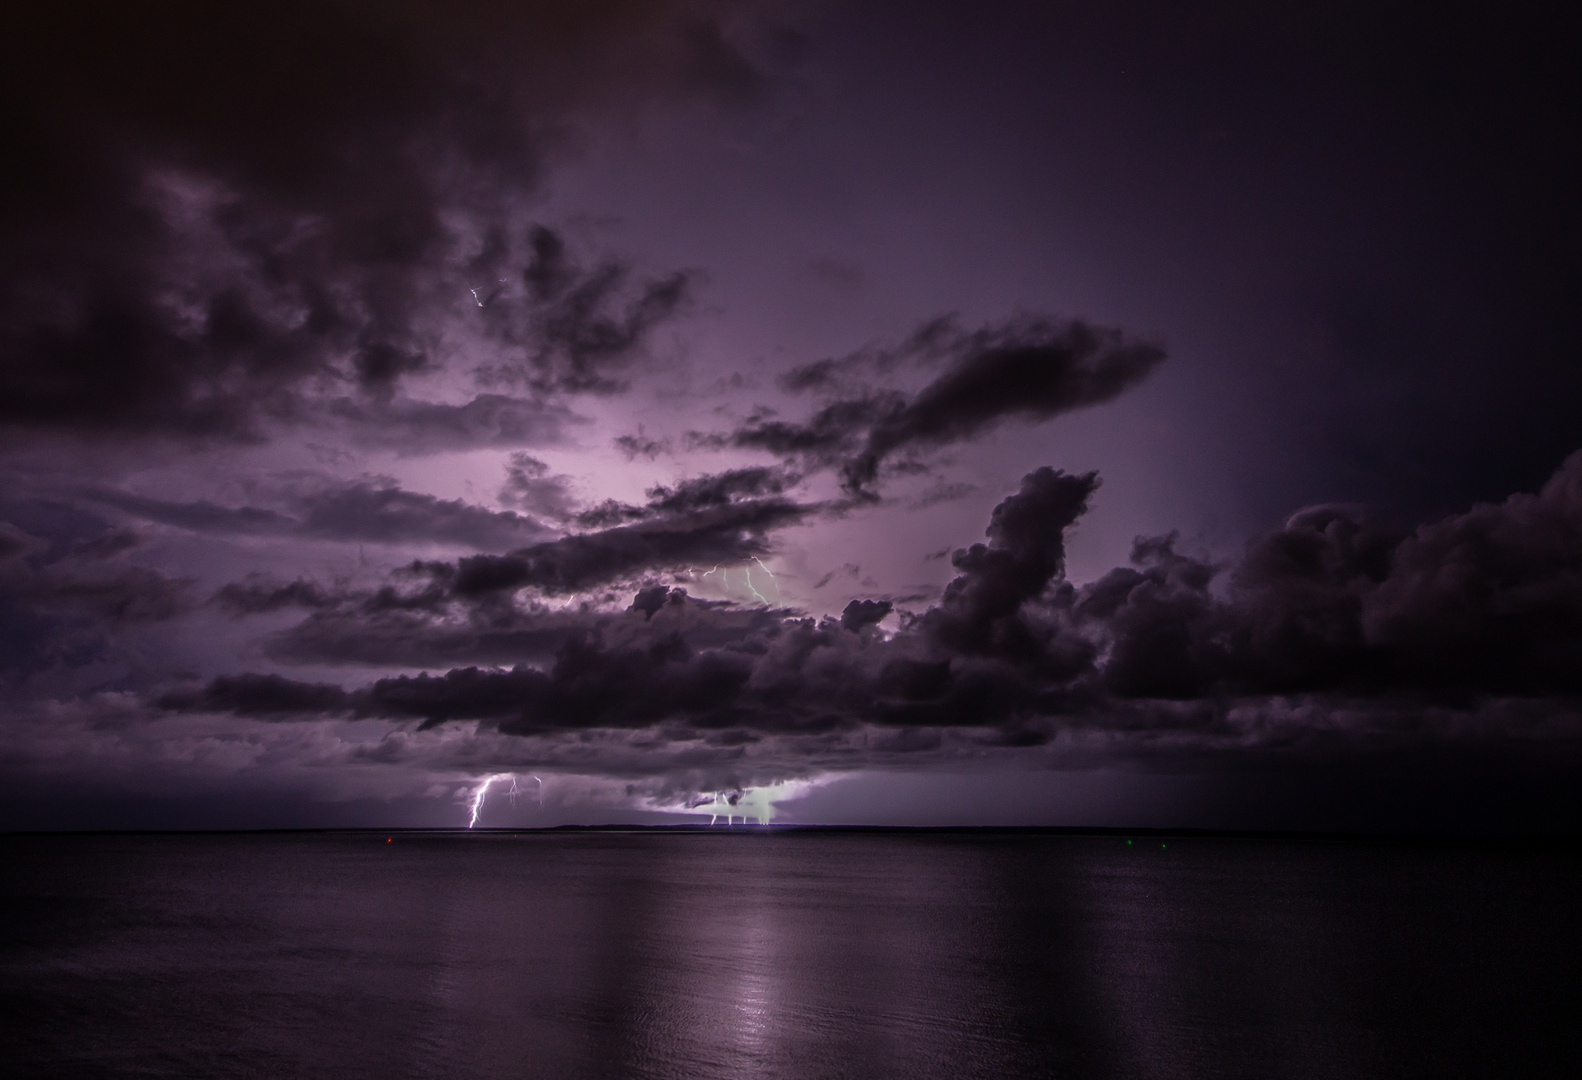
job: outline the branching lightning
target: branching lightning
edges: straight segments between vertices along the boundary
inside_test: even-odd
[[[467,828],[471,829],[477,824],[489,787],[497,781],[510,780],[510,788],[506,795],[513,805],[520,792],[517,784],[515,774],[494,774],[483,779],[473,794],[469,804],[470,818]],[[542,805],[542,797],[540,793],[540,807]],[[540,792],[543,788],[540,781]]]
[[[477,821],[488,789],[497,777],[492,776],[484,779],[473,795],[470,804],[470,818],[467,828],[472,829]]]
[[[494,774],[483,779],[473,794],[469,802],[470,818],[467,828],[472,829],[479,819],[488,791],[492,785],[498,781],[510,780],[510,788],[505,792],[508,799],[514,807],[518,796],[525,794],[519,787],[516,774]],[[537,785],[537,801],[540,812],[544,807],[544,783],[538,775],[530,774]]]
[[[756,818],[760,824],[767,824],[774,812],[772,804],[754,789],[716,792],[710,797],[698,801],[689,808],[694,811],[707,809],[711,816],[709,824],[713,826],[721,815],[726,817],[728,827],[734,825],[736,817],[740,817],[745,825],[750,818]]]
[[[655,800],[645,802],[647,809],[691,815],[710,814],[709,826],[714,826],[723,816],[728,826],[734,825],[739,818],[743,825],[755,819],[760,825],[767,825],[779,814],[778,803],[801,798],[808,791],[834,779],[827,777],[790,779],[768,784],[698,792],[680,803]]]
[[[782,597],[778,585],[778,580],[769,568],[760,559],[755,556],[753,561],[757,563],[764,572],[768,574],[772,583],[774,584],[777,596],[777,601]]]
[[[749,566],[743,566],[743,573],[748,588],[756,598],[766,605],[770,602],[757,590],[752,581]]]
[[[742,569],[746,587],[757,600],[768,605],[772,602],[758,590],[752,579],[749,565],[743,565]],[[729,567],[717,564],[712,569],[700,575],[703,580],[716,573],[721,574],[722,586],[729,590]],[[771,570],[758,558],[754,556],[753,561],[767,574],[774,585],[776,593],[776,603],[780,600],[781,594],[777,579]]]

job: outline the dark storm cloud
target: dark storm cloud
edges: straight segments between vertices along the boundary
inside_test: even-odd
[[[1520,495],[1402,533],[1380,531],[1341,507],[1307,510],[1248,546],[1221,589],[1211,587],[1224,568],[1176,552],[1174,537],[1138,540],[1131,564],[1078,588],[1064,579],[1065,538],[1098,486],[1096,477],[1040,468],[993,511],[985,542],[953,553],[957,574],[938,603],[887,636],[874,625],[892,610],[886,601],[854,600],[837,622],[760,611],[752,621],[661,586],[642,590],[625,613],[574,616],[544,667],[459,668],[444,676],[379,680],[348,698],[358,715],[427,721],[478,720],[521,735],[608,728],[647,728],[672,741],[724,730],[785,738],[889,728],[906,735],[886,752],[931,752],[945,744],[926,732],[948,730],[984,748],[1046,745],[1061,734],[1096,753],[1175,756],[1253,750],[1321,757],[1359,742],[1400,747],[1447,739],[1574,738],[1582,699],[1582,464],[1579,452],[1535,495]],[[731,619],[731,633],[705,632]]]
[[[726,434],[689,433],[689,447],[717,449],[728,447],[766,451],[782,457],[799,457],[813,464],[824,464],[855,448],[862,433],[883,415],[903,408],[904,397],[893,393],[835,402],[821,409],[806,421],[799,423],[778,420],[765,415],[755,415],[733,432]]]
[[[257,507],[223,507],[207,501],[179,503],[102,489],[87,492],[88,498],[141,519],[202,533],[268,536],[290,536],[337,541],[391,544],[444,544],[492,550],[506,549],[549,532],[538,520],[510,511],[495,511],[467,503],[404,490],[388,479],[371,478],[358,481],[314,481],[280,495],[280,510]]]
[[[886,601],[853,601],[839,621],[792,618],[764,611],[744,624],[742,612],[699,603],[674,590],[646,588],[622,616],[582,617],[582,630],[565,635],[545,669],[520,664],[508,671],[465,668],[445,676],[380,680],[354,696],[360,714],[426,720],[484,720],[517,734],[676,723],[701,731],[729,728],[790,736],[824,733],[861,726],[999,728],[993,742],[1015,741],[1018,722],[1033,712],[1045,681],[1082,675],[1029,654],[1062,630],[1011,630],[1019,606],[1035,599],[1062,570],[1063,533],[1081,510],[1096,481],[1044,469],[1028,476],[1020,492],[996,508],[988,543],[956,554],[961,573],[941,605],[891,639],[874,627],[892,608]]]
[[[779,495],[798,481],[799,477],[782,469],[759,467],[748,467],[700,477],[680,482],[673,488],[658,486],[648,491],[650,510],[660,514],[689,513],[725,505],[743,498]]]
[[[145,497],[107,489],[91,489],[83,494],[91,501],[112,507],[142,520],[197,532],[254,535],[286,535],[300,524],[290,517],[275,510],[255,507],[224,507],[205,500],[183,503]]]
[[[640,432],[636,435],[625,435],[614,438],[613,443],[629,461],[639,456],[653,460],[663,453],[669,452],[670,446],[669,441],[652,439]]]
[[[840,619],[841,624],[846,630],[859,631],[865,626],[877,624],[890,614],[893,608],[892,602],[862,599],[850,601],[842,612]]]
[[[508,511],[492,511],[472,504],[406,491],[386,481],[337,484],[299,497],[295,502],[304,535],[339,540],[354,540],[396,544],[434,542],[486,548],[503,547],[547,530],[534,519]]]
[[[806,519],[811,509],[784,499],[770,498],[731,503],[548,541],[502,556],[478,555],[461,559],[452,570],[444,568],[448,583],[458,595],[473,597],[532,586],[550,593],[572,593],[651,571],[740,562],[769,553],[768,532]]]
[[[382,606],[363,597],[316,611],[301,623],[266,640],[264,651],[271,659],[288,664],[328,664],[375,667],[431,668],[465,664],[548,663],[567,639],[586,632],[592,620],[577,613],[528,612],[486,615]]]
[[[262,575],[251,575],[247,581],[227,584],[215,593],[210,602],[238,616],[261,614],[292,608],[299,608],[311,610],[329,607],[337,603],[339,599],[335,594],[316,583],[301,579],[286,583],[275,582]]]
[[[543,441],[545,418],[536,403],[492,397],[464,406],[391,401],[407,379],[436,369],[434,321],[471,304],[483,333],[532,368],[540,389],[613,389],[606,367],[630,359],[647,333],[685,301],[687,275],[635,281],[627,266],[607,260],[584,272],[565,260],[560,240],[546,230],[505,233],[508,209],[539,181],[546,154],[578,111],[695,92],[740,98],[749,68],[719,29],[711,3],[333,4],[211,5],[176,1],[129,8],[122,4],[22,5],[0,43],[0,129],[6,149],[0,187],[0,427],[174,435],[216,440],[261,439],[271,426],[311,420],[336,393],[355,392],[339,410],[375,440],[384,420],[411,430],[390,436],[410,450]],[[526,338],[493,334],[508,316],[532,330]],[[467,290],[495,288],[502,276],[515,284],[486,304]]]
[[[633,284],[629,267],[610,259],[586,270],[570,260],[564,240],[550,229],[536,225],[529,234],[531,260],[520,275],[528,304],[509,304],[508,278],[489,283],[486,291],[472,290],[492,339],[511,345],[521,359],[485,366],[490,377],[521,382],[543,392],[559,391],[609,393],[625,388],[617,374],[638,352],[651,330],[679,311],[688,301],[693,275],[681,272]]]
[[[575,512],[576,502],[570,492],[570,478],[563,475],[551,475],[547,464],[524,452],[511,455],[507,469],[507,479],[499,494],[500,501],[557,520],[567,519]]]
[[[1279,531],[1253,542],[1229,577],[1226,599],[1209,590],[1219,568],[1176,554],[1169,539],[1138,543],[1133,568],[1119,569],[1085,589],[1073,609],[1080,622],[1097,630],[1110,654],[1104,681],[1116,696],[1191,699],[1217,694],[1335,693],[1365,698],[1402,694],[1426,701],[1468,703],[1486,697],[1569,697],[1582,691],[1582,456],[1576,453],[1536,495],[1518,495],[1401,534],[1380,530],[1343,508],[1318,508],[1297,514]]]
[[[997,332],[992,326],[971,335],[962,331],[955,316],[943,315],[924,321],[899,344],[889,346],[871,345],[840,357],[826,358],[796,367],[782,374],[777,380],[782,389],[792,393],[815,392],[848,397],[853,390],[863,388],[873,376],[888,374],[903,364],[926,365],[944,359],[959,358],[963,352],[972,350],[974,340]]]
[[[723,647],[778,625],[787,613],[766,608],[742,609],[687,598],[682,590],[659,585],[639,592],[644,604],[619,612],[594,608],[550,609],[540,604],[506,604],[490,596],[484,604],[459,600],[439,590],[410,597],[408,601],[382,592],[338,593],[306,587],[286,595],[289,586],[258,582],[259,588],[246,599],[304,607],[312,613],[301,623],[270,637],[265,644],[266,655],[284,663],[331,663],[383,667],[430,668],[451,665],[549,664],[568,640],[602,636],[606,641],[645,641],[648,621],[663,613],[662,624],[700,650]]]
[[[422,787],[533,761],[679,793],[887,764],[1113,762],[1121,756],[1239,776],[1244,751],[1322,771],[1361,745],[1399,752],[1380,773],[1403,779],[1448,745],[1472,759],[1504,742],[1575,768],[1582,731],[1582,547],[1576,458],[1538,494],[1447,512],[1536,482],[1576,441],[1574,328],[1578,67],[1555,5],[1423,18],[1417,8],[1021,5],[988,19],[969,5],[766,7],[808,31],[801,57],[776,59],[772,87],[737,48],[762,6],[733,0],[338,0],[239,5],[24,1],[0,35],[0,391],[0,763],[31,790],[121,764],[151,790],[175,770],[290,788],[354,745],[362,778],[405,760]],[[1102,433],[1083,426],[1079,461],[1120,454],[1109,491],[1092,474],[1032,471],[960,551],[941,595],[905,596],[885,575],[900,528],[925,551],[945,515],[818,529],[831,515],[922,507],[967,492],[932,472],[958,448],[1124,395],[1160,364],[1160,350],[1110,329],[1030,316],[972,331],[938,318],[906,338],[767,376],[752,358],[889,324],[920,288],[934,311],[1043,299],[1170,332],[1191,364]],[[1090,503],[1102,508],[1087,558],[1125,521],[1159,518],[1144,489],[1189,508],[1183,527],[1331,497],[1364,498],[1430,524],[1389,527],[1346,505],[1310,506],[1223,559],[1170,535],[1139,538],[1128,563],[1085,585],[1066,579],[1067,543]],[[520,453],[480,486],[512,514],[363,479],[264,475],[291,462],[361,472],[354,449],[397,456],[489,449]],[[682,591],[773,551],[829,613],[709,602]],[[604,401],[675,356],[678,380],[652,400]],[[329,543],[411,545],[387,577]],[[723,317],[710,348],[681,364],[688,315]],[[594,447],[637,464],[681,453],[677,469],[612,478]],[[754,113],[671,107],[686,94],[768,106]],[[411,470],[451,488],[482,458]],[[586,147],[588,171],[551,191],[545,176]],[[693,448],[726,451],[711,477],[684,460]],[[706,272],[726,275],[720,304],[697,302]],[[803,481],[846,489],[843,501],[810,503]],[[258,724],[331,715],[358,724]]]
[[[795,369],[780,380],[787,390],[838,394],[803,423],[790,422],[756,415],[730,434],[694,436],[695,446],[757,449],[822,465],[839,464],[844,485],[852,494],[866,494],[888,458],[909,450],[933,450],[975,438],[1012,419],[1038,423],[1077,409],[1110,401],[1145,378],[1165,357],[1161,348],[1129,339],[1119,331],[1076,321],[1060,323],[1028,318],[966,334],[947,318],[926,323],[897,349],[872,350]],[[905,362],[926,364],[944,360],[944,371],[910,397],[895,391],[876,391],[864,385],[863,374],[884,373]]]
[[[41,538],[0,520],[0,672],[9,677],[25,677],[50,668],[80,668],[106,659],[118,634],[181,617],[194,607],[192,583],[128,561],[124,556],[139,544],[135,534],[111,529],[94,538],[67,543],[65,537]]]
[[[648,502],[640,507],[612,500],[579,509],[571,493],[571,477],[551,474],[547,465],[525,453],[512,454],[507,470],[507,481],[500,493],[500,500],[560,521],[570,521],[585,528],[599,528],[720,507],[749,498],[776,496],[795,486],[802,477],[783,468],[747,467],[682,480],[673,487],[659,485],[647,490]]]
[[[558,612],[516,595],[522,590],[558,596],[584,592],[585,602],[616,583],[646,579],[660,571],[735,565],[768,552],[772,530],[801,521],[817,509],[774,497],[796,479],[774,469],[748,468],[652,489],[646,506],[615,504],[574,515],[577,519],[608,512],[623,524],[541,542],[503,556],[473,555],[455,562],[419,561],[400,569],[378,588],[305,580],[283,581],[262,573],[224,586],[210,598],[211,605],[239,617],[296,609],[312,613],[306,621],[269,639],[265,652],[280,660],[409,666],[546,658],[573,636],[587,635],[611,618],[596,608]],[[414,542],[457,536],[469,529],[484,537],[522,525],[517,515],[492,513],[366,483],[328,487],[295,497],[299,516],[289,522],[294,534],[349,539],[353,534]],[[694,600],[685,601],[688,639],[712,648],[777,615],[767,611],[741,612]],[[186,520],[190,507],[137,503],[146,513]],[[512,465],[536,479],[545,473],[529,458]],[[196,515],[202,525],[215,525],[214,508],[202,507]],[[642,592],[665,605],[666,586]],[[683,592],[669,594],[671,604],[682,604]]]
[[[860,579],[862,584],[875,587],[871,577],[863,577],[860,564],[850,563],[845,563],[837,570],[831,570],[820,577],[813,587],[816,591],[823,588],[838,575],[846,577],[856,581]],[[949,554],[948,548],[943,554]]]
[[[72,549],[72,554],[85,558],[95,560],[108,559],[139,546],[141,539],[136,533],[128,529],[110,531],[92,540],[78,542]]]
[[[406,399],[386,400],[339,397],[324,403],[318,411],[331,426],[343,426],[349,439],[360,446],[391,450],[402,456],[415,456],[446,451],[555,445],[565,441],[567,429],[580,421],[567,407],[551,402],[496,393],[481,393],[461,404]]]
[[[520,666],[508,672],[461,669],[436,678],[425,676],[381,680],[359,694],[359,708],[369,715],[420,718],[432,724],[452,719],[491,719],[506,733],[530,734],[561,729],[644,727],[681,714],[703,727],[722,727],[736,719],[732,709],[753,669],[752,657],[725,649],[695,652],[678,637],[642,648],[610,648],[575,639],[562,647],[550,672]]]
[[[1137,383],[1165,358],[1158,347],[1127,340],[1120,332],[1075,322],[1062,326],[1035,322],[972,334],[959,359],[939,377],[923,388],[904,408],[885,416],[869,430],[861,453],[843,467],[844,480],[853,491],[873,482],[885,457],[910,446],[937,447],[969,439],[1013,417],[1035,423],[1082,407],[1107,402]]]
[[[505,494],[515,501],[532,501],[592,530],[543,541],[502,555],[480,554],[464,557],[456,563],[420,562],[414,568],[452,596],[473,600],[528,587],[563,596],[660,571],[738,563],[769,554],[769,533],[802,521],[818,510],[781,496],[799,478],[781,469],[758,467],[731,470],[650,489],[647,505],[633,506],[612,501],[573,513],[564,478],[548,476],[547,465],[521,453],[512,457]],[[334,487],[295,499],[300,520],[293,526],[304,535],[391,541],[441,540],[491,546],[478,540],[514,538],[543,529],[533,519],[364,483]],[[206,506],[200,514],[206,521],[214,512]]]
[[[990,542],[954,552],[951,562],[960,574],[948,584],[939,605],[929,611],[922,621],[929,636],[955,653],[1001,655],[1032,660],[1055,652],[1051,638],[1038,632],[1035,622],[1024,617],[1023,606],[1040,597],[1053,580],[1064,575],[1064,534],[1087,509],[1089,499],[1099,483],[1096,474],[1072,476],[1045,466],[1024,478],[1020,493],[995,507],[987,530]]]
[[[12,559],[30,550],[29,538],[7,522],[4,531],[0,531],[0,562]]]
[[[110,570],[91,570],[78,566],[56,564],[29,579],[18,582],[14,594],[20,601],[43,611],[86,616],[92,623],[112,627],[169,620],[183,614],[191,608],[190,582],[171,578],[155,570],[135,565],[120,566]]]
[[[160,707],[178,711],[224,711],[241,715],[288,716],[310,713],[337,712],[347,707],[348,695],[341,688],[325,684],[309,684],[274,675],[244,674],[218,677],[203,687],[171,691],[158,700]]]
[[[50,555],[48,542],[31,537],[7,523],[0,523],[0,584],[10,604],[23,604],[43,612],[80,615],[112,625],[161,621],[175,617],[190,609],[189,582],[172,579],[154,570],[128,562],[120,556],[138,545],[135,535],[113,530],[91,541],[74,544],[64,555]]]

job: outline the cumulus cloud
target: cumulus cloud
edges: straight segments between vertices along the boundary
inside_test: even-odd
[[[1321,507],[1295,514],[1281,530],[1254,541],[1228,576],[1228,595],[1220,597],[1209,588],[1220,568],[1177,554],[1170,538],[1139,542],[1132,567],[1114,571],[1083,591],[1073,613],[1100,636],[1111,658],[1105,668],[1108,687],[1119,696],[1191,699],[1216,694],[1337,693],[1367,697],[1406,695],[1424,701],[1472,701],[1491,696],[1567,696],[1582,690],[1577,672],[1582,648],[1582,454],[1577,453],[1536,495],[1520,494],[1400,534],[1379,529],[1347,508]]]
[[[641,590],[626,611],[538,613],[540,627],[559,617],[558,635],[539,642],[546,659],[492,668],[471,663],[444,674],[385,678],[340,696],[313,684],[215,683],[170,701],[180,707],[272,711],[325,712],[435,724],[476,721],[505,734],[540,738],[607,730],[645,731],[657,746],[675,746],[724,734],[793,768],[802,753],[828,767],[836,744],[852,763],[864,761],[856,746],[883,746],[883,756],[1062,746],[1077,756],[1191,756],[1235,751],[1319,756],[1347,745],[1409,746],[1426,739],[1571,739],[1582,704],[1582,457],[1579,452],[1535,495],[1519,495],[1401,533],[1379,530],[1346,508],[1314,508],[1255,541],[1229,567],[1181,554],[1174,536],[1138,540],[1131,563],[1080,587],[1064,579],[1065,538],[1097,491],[1097,477],[1039,468],[993,510],[985,541],[952,554],[956,575],[938,603],[886,634],[875,625],[893,610],[888,601],[854,600],[837,620],[705,604],[663,585]]]

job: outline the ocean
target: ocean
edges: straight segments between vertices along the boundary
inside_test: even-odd
[[[1367,841],[993,831],[718,829],[621,831],[10,835],[0,839],[0,1057],[6,1077],[487,1078],[1364,1077],[1576,1076],[1582,1048],[1582,854],[1575,845]]]

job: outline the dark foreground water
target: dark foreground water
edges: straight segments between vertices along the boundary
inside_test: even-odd
[[[720,831],[716,833],[400,834],[293,834],[0,837],[0,1062],[7,1077],[856,1077],[1517,1077],[1582,1075],[1582,862],[1574,848],[1084,836]]]

